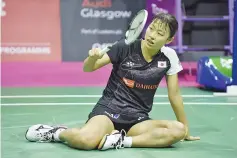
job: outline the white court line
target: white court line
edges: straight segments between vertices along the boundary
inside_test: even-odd
[[[13,95],[11,96],[1,96],[1,98],[6,98],[4,99],[9,98],[98,98],[102,96],[103,95]],[[213,95],[182,95],[182,97],[187,98],[211,98],[216,96]],[[155,98],[164,98],[168,97],[168,95],[155,95]]]
[[[1,131],[3,129],[7,129],[20,128],[30,127],[32,125],[24,125],[20,126],[13,126],[5,127],[1,127]]]
[[[12,116],[22,116],[20,115],[24,116],[29,115],[34,115],[39,113],[16,113],[14,114],[3,114],[9,116],[9,115]]]
[[[63,123],[56,123],[54,124],[61,125],[65,125],[70,126],[68,125],[82,124],[86,122],[86,120],[77,120],[79,121],[74,121]],[[31,123],[31,125],[27,125],[17,126],[8,126],[0,128],[1,130],[6,129],[22,128],[33,126],[32,125]],[[46,122],[45,124],[47,124]]]
[[[59,102],[61,103],[4,103],[0,105],[5,106],[25,106],[23,105],[30,106],[41,106],[45,105],[49,106],[54,105],[52,106],[57,105],[55,106],[60,105],[86,105],[84,106],[89,105],[94,105],[97,103],[84,103],[80,102],[76,103],[69,103],[67,102],[63,103]],[[237,106],[237,102],[235,103],[219,102],[214,103],[212,102],[213,103],[207,102],[184,102],[185,105],[233,105]],[[170,105],[170,102],[154,102],[153,105]]]

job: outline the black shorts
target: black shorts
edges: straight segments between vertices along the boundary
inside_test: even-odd
[[[89,115],[88,118],[88,120],[95,116],[100,115],[104,115],[108,116],[108,118],[113,122],[115,130],[121,131],[122,129],[128,132],[131,127],[138,123],[142,122],[146,120],[150,120],[151,119],[147,116],[143,115],[144,116],[132,115],[127,115],[119,114],[118,112],[114,111],[111,109],[107,107],[103,106],[96,106]]]

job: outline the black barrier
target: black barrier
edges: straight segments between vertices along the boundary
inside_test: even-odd
[[[144,9],[146,5],[144,0],[61,0],[60,8],[61,10],[62,49],[62,61],[82,61],[86,58],[88,54],[88,50],[93,47],[97,47],[102,48],[107,45],[111,44],[122,37],[127,29],[128,25],[132,18],[139,10]]]

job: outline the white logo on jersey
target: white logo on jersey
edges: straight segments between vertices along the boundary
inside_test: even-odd
[[[138,120],[140,120],[144,118],[145,117],[139,117]]]
[[[115,119],[118,119],[120,116],[120,114],[113,114],[106,111],[104,111],[106,114]]]
[[[167,66],[167,62],[165,61],[158,61],[158,67],[161,68],[166,68]]]
[[[131,67],[135,65],[134,64],[133,62],[128,62],[130,61],[126,62],[127,66]]]

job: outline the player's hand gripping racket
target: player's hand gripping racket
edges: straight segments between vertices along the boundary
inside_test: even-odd
[[[134,42],[139,36],[143,30],[145,26],[147,20],[148,14],[148,12],[147,11],[143,9],[144,10],[140,10],[135,16],[132,20],[130,24],[128,29],[125,34],[125,37],[121,39],[125,39],[125,43],[128,45]],[[111,46],[106,47],[100,51],[101,56],[102,55],[108,52],[113,45],[117,43],[119,41],[117,41]]]

